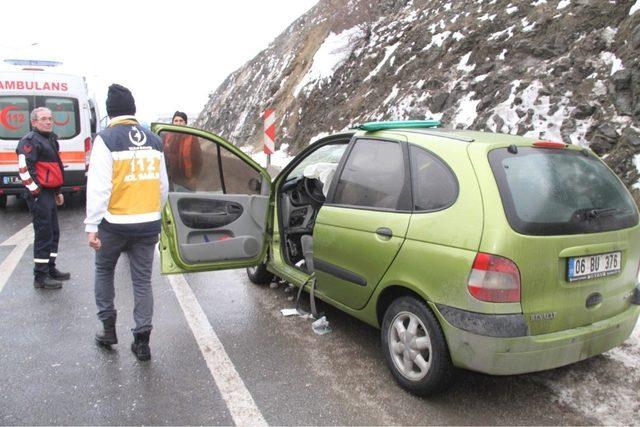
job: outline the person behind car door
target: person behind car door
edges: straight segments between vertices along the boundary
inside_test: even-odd
[[[171,191],[182,192],[191,191],[195,191],[197,187],[198,178],[203,162],[202,157],[202,153],[199,141],[195,136],[183,134],[175,132],[166,132],[164,139],[164,151]],[[172,124],[176,125],[187,126],[187,116],[184,112],[176,111],[173,116],[172,120]]]
[[[133,314],[135,326],[132,330],[134,339],[130,348],[139,360],[149,360],[151,356],[149,342],[152,327],[153,301],[151,274],[155,248],[160,230],[161,209],[166,201],[168,185],[161,139],[139,124],[134,115],[136,111],[135,101],[129,89],[117,84],[109,86],[106,104],[107,113],[110,119],[108,128],[98,134],[93,145],[88,176],[85,229],[88,234],[88,243],[95,251],[95,297],[99,318],[103,324],[103,330],[96,334],[95,339],[98,345],[107,347],[117,343],[114,275],[116,264],[121,253],[126,252],[129,259],[134,298],[134,309]]]
[[[33,129],[19,141],[17,148],[19,176],[25,186],[29,191],[26,196],[26,201],[33,218],[34,240],[34,288],[57,289],[62,287],[62,280],[70,280],[70,273],[59,271],[56,267],[56,263],[60,233],[56,207],[64,204],[64,198],[60,191],[63,181],[63,174],[64,168],[59,155],[59,146],[56,134],[52,132],[53,124],[52,112],[48,108],[38,107],[31,112],[30,119]]]

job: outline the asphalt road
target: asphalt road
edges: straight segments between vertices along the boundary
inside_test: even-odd
[[[73,274],[62,290],[35,290],[32,286],[32,245],[28,246],[0,292],[0,423],[6,425],[187,425],[233,425],[241,420],[235,392],[246,392],[262,420],[271,425],[581,425],[602,423],[594,412],[582,410],[564,400],[562,387],[553,387],[553,380],[612,362],[603,357],[546,373],[508,377],[492,377],[460,370],[452,387],[444,394],[426,399],[414,397],[398,387],[387,369],[380,348],[378,331],[328,306],[322,306],[334,332],[316,336],[309,319],[282,316],[279,309],[293,307],[293,292],[283,284],[276,287],[252,285],[241,270],[184,275],[186,289],[195,297],[195,307],[184,307],[168,278],[159,274],[157,258],[153,280],[155,303],[154,327],[151,337],[152,361],[140,364],[129,350],[132,322],[132,295],[126,256],[121,258],[116,275],[119,344],[110,352],[94,345],[93,335],[99,327],[93,297],[93,255],[83,231],[84,205],[72,199],[59,213],[62,231],[58,267]],[[8,209],[0,211],[0,244],[29,224],[31,217],[25,205],[10,198]],[[205,326],[201,331],[193,329],[189,319],[193,310],[202,310]],[[225,362],[240,382],[227,381],[227,371],[219,370],[210,358]],[[202,333],[215,336],[222,346],[216,349],[197,339]],[[5,245],[0,246],[0,264],[17,247]]]

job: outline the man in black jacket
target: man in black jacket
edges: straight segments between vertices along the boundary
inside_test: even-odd
[[[30,117],[33,129],[21,139],[16,150],[18,158],[19,175],[24,185],[29,191],[26,200],[33,217],[34,241],[34,288],[57,289],[62,287],[62,280],[70,279],[70,273],[60,272],[56,267],[56,260],[60,233],[57,215],[57,206],[64,204],[64,198],[60,191],[63,181],[63,165],[59,155],[59,146],[56,134],[52,132],[53,123],[52,118],[52,113],[48,108],[40,107],[33,110]]]

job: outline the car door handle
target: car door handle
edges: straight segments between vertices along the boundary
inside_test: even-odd
[[[381,227],[376,230],[376,234],[377,234],[384,237],[391,238],[393,235],[392,230],[386,227]]]

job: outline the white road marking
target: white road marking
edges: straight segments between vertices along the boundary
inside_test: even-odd
[[[256,405],[251,395],[248,391],[203,311],[186,279],[181,274],[167,275],[167,277],[178,300],[213,378],[227,406],[236,425],[264,426],[268,425]]]
[[[0,246],[15,246],[15,247],[0,265],[0,291],[1,293],[5,285],[22,258],[27,248],[33,241],[33,229],[31,223],[3,242]]]

